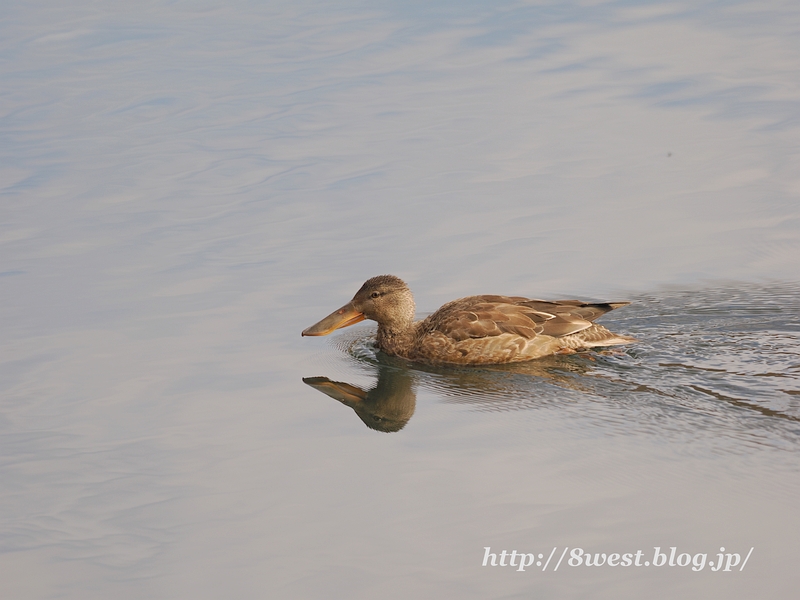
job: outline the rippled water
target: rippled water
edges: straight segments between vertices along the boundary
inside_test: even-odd
[[[634,299],[633,305],[603,319],[614,330],[636,335],[639,341],[628,348],[582,353],[577,356],[555,356],[527,363],[486,367],[431,367],[385,356],[376,350],[372,336],[365,331],[338,336],[336,347],[352,356],[363,370],[367,365],[376,371],[378,397],[372,401],[394,403],[399,390],[414,404],[413,382],[448,402],[465,403],[484,410],[554,409],[580,412],[598,419],[592,426],[617,435],[647,434],[690,443],[700,433],[714,431],[714,444],[705,439],[696,451],[715,450],[718,443],[729,452],[744,452],[755,446],[770,446],[796,452],[800,431],[800,292],[796,286],[778,285],[767,287],[741,285],[688,291],[667,291]]]
[[[142,4],[25,2],[3,7],[0,23],[0,583],[3,598],[564,598],[721,598],[795,594],[800,400],[800,197],[798,8],[791,2],[336,3],[154,2]],[[300,331],[348,300],[366,278],[391,272],[409,281],[421,313],[459,296],[484,293],[632,301],[601,322],[641,340],[635,345],[514,365],[466,369],[411,365],[375,352],[372,326],[360,325],[321,339],[300,338]],[[693,572],[690,567],[568,567],[527,570],[482,566],[485,548],[547,555],[568,548],[608,554],[675,548],[677,553],[751,553],[744,570]]]

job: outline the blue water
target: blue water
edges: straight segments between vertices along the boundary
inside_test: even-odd
[[[7,598],[564,598],[723,598],[794,594],[800,427],[800,165],[799,9],[789,2],[427,3],[204,3],[152,1],[144,4],[24,2],[0,9],[0,582]],[[459,296],[488,293],[633,302],[603,318],[603,324],[641,340],[632,346],[505,367],[444,369],[410,365],[376,353],[367,323],[321,338],[301,338],[299,332],[348,300],[366,278],[385,272],[401,276],[414,291],[420,316]],[[692,572],[691,567],[560,567],[558,571],[481,566],[486,548],[545,555],[568,548],[608,554],[675,548],[677,554],[751,553],[744,570]],[[308,384],[347,383],[334,398]],[[341,390],[368,398],[355,412]]]

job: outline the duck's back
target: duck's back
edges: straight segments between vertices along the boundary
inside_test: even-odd
[[[576,300],[546,301],[515,296],[482,295],[468,297],[450,302],[418,324],[415,338],[409,358],[431,363],[475,364],[492,364],[524,361],[559,352],[572,352],[584,348],[629,343],[634,339],[614,334],[593,321],[603,314],[628,303],[589,303]]]

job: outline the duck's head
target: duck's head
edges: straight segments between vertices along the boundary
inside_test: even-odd
[[[370,279],[365,282],[350,302],[302,332],[302,336],[319,336],[326,335],[337,329],[349,326],[366,319],[374,320],[386,331],[404,331],[414,322],[415,306],[412,294],[407,285],[400,278],[390,275],[382,275]]]

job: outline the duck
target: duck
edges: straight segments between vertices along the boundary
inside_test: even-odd
[[[438,365],[485,365],[523,362],[555,354],[570,354],[588,349],[634,343],[636,338],[614,333],[593,321],[607,312],[631,304],[627,302],[585,302],[578,300],[545,301],[518,296],[484,295],[469,296],[449,302],[424,319],[415,321],[415,301],[410,289],[402,279],[393,275],[381,275],[367,280],[349,302],[315,324],[302,331],[302,336],[323,336],[368,319],[377,322],[376,344],[382,352],[414,362]]]

